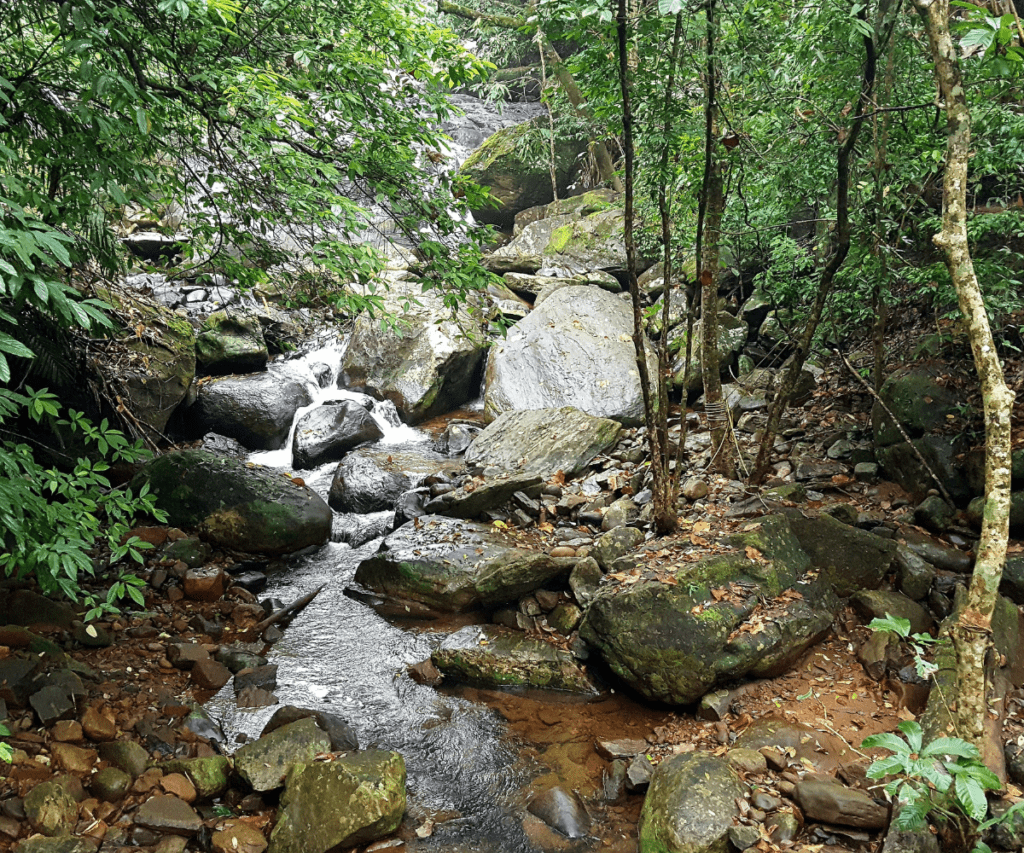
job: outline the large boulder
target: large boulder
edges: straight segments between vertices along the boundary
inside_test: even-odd
[[[527,687],[564,690],[577,693],[592,694],[597,692],[595,685],[581,668],[571,653],[559,649],[547,642],[510,629],[494,625],[469,625],[447,637],[431,656],[432,661],[448,680],[488,687]]]
[[[457,612],[514,601],[559,576],[568,575],[574,564],[574,558],[551,557],[542,552],[522,549],[505,543],[499,532],[487,525],[440,516],[426,515],[404,525],[387,537],[376,554],[359,564],[355,574],[355,582],[380,593],[402,600],[415,601],[443,611]]]
[[[277,822],[271,834],[268,853],[324,853],[365,844],[394,832],[401,822],[406,806],[406,773],[404,761],[399,753],[369,750],[330,761],[295,765],[288,774],[278,813]]]
[[[941,371],[938,366],[924,365],[915,365],[897,372],[887,379],[880,390],[879,397],[902,425],[911,439],[917,438],[947,424],[947,415],[955,415],[959,407],[964,401],[950,389],[939,383],[938,378]],[[871,413],[876,447],[882,447],[895,444],[904,440],[901,434],[880,405],[876,403]]]
[[[840,604],[827,579],[810,570],[811,562],[783,516],[769,516],[750,524],[730,541],[741,550],[711,557],[675,570],[673,584],[656,579],[644,579],[626,586],[605,586],[595,596],[580,628],[580,637],[599,651],[613,672],[648,699],[682,706],[694,702],[715,685],[745,676],[768,677],[783,673],[811,645],[827,633]]]
[[[728,853],[729,849],[728,832],[739,812],[736,801],[744,797],[746,789],[727,760],[706,753],[695,752],[673,756],[660,763],[654,772],[644,802],[638,826],[640,850],[649,853]]]
[[[935,487],[935,481],[914,451],[918,451],[942,482],[954,501],[965,502],[970,499],[972,493],[968,480],[958,460],[966,445],[960,437],[950,435],[934,434],[914,439],[910,442],[901,442],[876,448],[876,457],[885,475],[920,501],[929,490]]]
[[[111,359],[108,364],[97,362],[96,368],[103,374],[117,366],[118,375],[109,377],[121,385],[126,393],[125,403],[139,421],[158,433],[163,433],[173,412],[185,398],[194,378],[196,365],[195,349],[196,335],[189,321],[153,300],[138,293],[119,289],[99,291],[98,295],[116,307],[119,316],[132,318],[135,325],[127,330],[121,342],[134,355],[127,359]],[[138,325],[145,327],[145,334],[138,334]],[[83,407],[88,411],[88,402],[83,400]]]
[[[569,286],[557,291],[510,331],[506,339],[491,349],[487,363],[485,389],[485,415],[492,420],[504,412],[572,406],[595,417],[610,418],[626,425],[640,424],[643,419],[643,399],[632,339],[632,311],[622,299],[597,287]],[[648,368],[651,376],[656,376],[656,359],[652,350],[648,348]]]
[[[147,463],[132,481],[133,489],[148,484],[160,507],[168,513],[168,524],[197,529],[203,538],[216,545],[245,551],[272,554],[284,554],[329,541],[333,517],[330,508],[316,492],[273,470],[198,450],[170,452]]]
[[[298,409],[313,402],[309,382],[276,365],[264,373],[213,379],[200,383],[197,401],[182,414],[187,428],[199,435],[209,432],[236,439],[249,450],[276,450],[285,446],[294,416]]]
[[[796,517],[789,519],[789,526],[799,541],[800,546],[810,557],[812,564],[822,572],[838,596],[845,597],[864,589],[876,589],[889,571],[897,550],[897,542],[845,524],[827,514],[812,518]]]
[[[492,269],[498,269],[497,261],[504,260],[512,270],[534,272],[543,267],[558,269],[563,276],[599,270],[622,276],[626,273],[626,255],[623,237],[624,215],[622,209],[609,207],[580,217],[581,208],[568,213],[553,215],[549,205],[547,218],[528,224],[517,237],[491,254],[488,265]],[[531,269],[528,263],[532,259],[538,259],[538,264]]]
[[[357,451],[351,453],[338,465],[331,483],[328,499],[330,506],[339,512],[368,513],[394,509],[403,494],[416,486],[421,477],[411,475],[399,465],[377,454]]]
[[[319,727],[313,718],[304,718],[275,729],[238,749],[234,755],[235,772],[256,792],[270,791],[282,786],[289,771],[294,765],[311,763],[318,754],[331,751],[331,740],[327,733]]]
[[[394,281],[384,297],[384,310],[396,317],[397,328],[383,325],[379,319],[362,313],[357,320],[341,367],[344,386],[392,401],[406,422],[415,423],[453,410],[478,394],[479,372],[485,354],[479,322],[463,311],[454,319],[440,296],[433,292],[423,292],[419,282]]]
[[[718,313],[717,324],[718,353],[720,372],[724,375],[728,375],[736,357],[747,342],[748,332],[747,324],[725,311]],[[703,338],[703,321],[697,321],[694,325],[694,330],[688,381],[685,391],[694,391],[703,387],[703,377],[701,359],[701,350]],[[682,387],[686,365],[685,353],[687,336],[685,326],[677,326],[670,334],[670,348],[676,355],[672,368],[673,373],[672,381],[675,386]]]
[[[257,316],[238,312],[219,311],[210,315],[204,322],[196,341],[196,358],[199,369],[204,373],[216,375],[259,372],[266,369],[269,357],[268,347],[264,338],[260,321]]]
[[[553,197],[546,119],[535,119],[498,130],[473,152],[459,170],[490,191],[490,196],[498,203],[496,207],[488,206],[473,209],[474,217],[481,222],[510,229],[517,213],[531,207],[552,201]],[[587,149],[587,140],[584,136],[572,137],[558,135],[554,148],[554,168],[559,194],[564,194],[578,169],[577,160]]]
[[[616,421],[592,416],[575,408],[567,406],[559,408],[503,412],[475,438],[465,454],[467,467],[493,469],[506,473],[516,472],[539,475],[547,479],[561,469],[566,476],[574,476],[585,468],[595,456],[606,451],[616,443],[622,426]]]
[[[301,417],[296,425],[292,447],[293,463],[297,468],[310,469],[330,461],[339,460],[352,449],[365,442],[376,441],[383,437],[383,431],[366,408],[356,402],[348,400],[329,401]]]

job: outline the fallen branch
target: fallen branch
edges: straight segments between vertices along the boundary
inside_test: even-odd
[[[277,623],[288,622],[316,598],[319,593],[325,588],[327,584],[323,584],[315,590],[297,599],[293,602],[274,612],[254,627],[253,631],[257,634],[261,634],[269,627]]]

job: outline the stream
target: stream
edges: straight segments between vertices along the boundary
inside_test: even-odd
[[[265,594],[289,602],[326,582],[326,588],[291,624],[269,654],[270,663],[279,665],[277,695],[282,703],[323,710],[344,716],[358,733],[360,746],[398,751],[406,759],[409,801],[406,819],[415,827],[434,823],[433,835],[415,845],[435,851],[497,851],[517,853],[533,850],[521,826],[523,790],[538,769],[520,756],[521,745],[508,736],[503,718],[485,705],[414,683],[406,673],[407,665],[424,660],[449,632],[462,625],[414,622],[400,626],[383,619],[373,609],[343,594],[359,563],[375,552],[379,538],[357,548],[335,541],[272,576]],[[361,396],[335,388],[343,347],[334,344],[288,363],[294,371],[305,370],[318,400],[297,413],[296,419],[326,400]],[[254,739],[277,708],[237,709],[230,684],[206,705],[210,713],[219,721],[233,746],[241,734]],[[390,403],[375,403],[374,416],[386,434],[381,441],[396,453],[447,459],[434,453],[429,435],[400,423]],[[312,471],[291,470],[291,436],[284,450],[250,454],[250,460],[296,473],[326,499],[336,461]],[[326,364],[332,371],[326,388],[320,388],[312,371]]]

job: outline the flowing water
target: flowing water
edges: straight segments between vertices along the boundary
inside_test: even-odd
[[[359,563],[376,551],[379,539],[356,549],[334,542],[271,577],[267,594],[290,602],[326,582],[325,590],[293,621],[268,657],[279,666],[277,695],[282,703],[327,711],[344,716],[358,733],[360,746],[399,751],[407,764],[409,803],[406,819],[415,827],[434,822],[433,835],[413,846],[445,853],[476,851],[518,853],[532,850],[521,825],[523,790],[536,769],[519,758],[520,746],[507,736],[503,719],[484,705],[414,683],[405,672],[408,664],[424,660],[453,627],[422,623],[392,624],[365,605],[343,594]],[[289,363],[293,370],[306,371],[320,403],[328,399],[359,397],[334,386],[343,347],[335,344]],[[221,723],[232,744],[241,732],[251,738],[258,735],[275,708],[236,709],[230,686],[208,703],[208,709]],[[391,453],[434,456],[427,434],[401,424],[388,404],[375,403],[373,412],[385,433],[383,440]],[[315,471],[298,473],[326,499],[336,462]],[[291,471],[291,450],[252,454],[250,460]],[[317,364],[326,364],[333,370],[326,388],[319,388],[312,371]]]

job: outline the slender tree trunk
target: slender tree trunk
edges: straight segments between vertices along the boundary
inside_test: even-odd
[[[780,427],[782,415],[793,393],[822,317],[827,299],[831,291],[835,276],[845,260],[850,248],[851,232],[849,209],[850,166],[856,142],[865,119],[865,108],[871,102],[876,70],[875,44],[873,37],[863,36],[866,57],[861,86],[853,118],[845,139],[841,140],[837,160],[837,215],[836,238],[832,254],[823,271],[809,317],[798,339],[794,354],[770,408],[767,427],[761,441],[751,477],[752,482],[761,482],[767,472],[774,441]],[[866,20],[865,9],[858,14],[861,20]]]
[[[714,470],[731,478],[735,476],[736,460],[730,417],[723,400],[718,347],[718,297],[721,227],[726,203],[724,185],[725,164],[717,149],[718,124],[716,48],[717,44],[716,0],[707,0],[706,11],[705,134],[705,174],[702,188],[703,230],[699,262],[700,266],[699,283],[701,290],[701,366],[706,412],[712,443]]]
[[[943,225],[932,241],[942,250],[957,293],[960,309],[967,321],[973,356],[983,395],[986,443],[985,462],[985,505],[981,536],[966,605],[950,630],[957,667],[955,713],[959,735],[982,749],[988,698],[986,655],[991,645],[991,622],[1006,556],[1009,528],[1011,465],[1011,419],[1014,396],[1006,384],[970,254],[966,226],[966,195],[968,162],[970,154],[970,118],[957,55],[949,30],[949,0],[915,0],[925,25],[932,53],[940,101],[944,103],[947,122],[947,149],[943,190]]]

